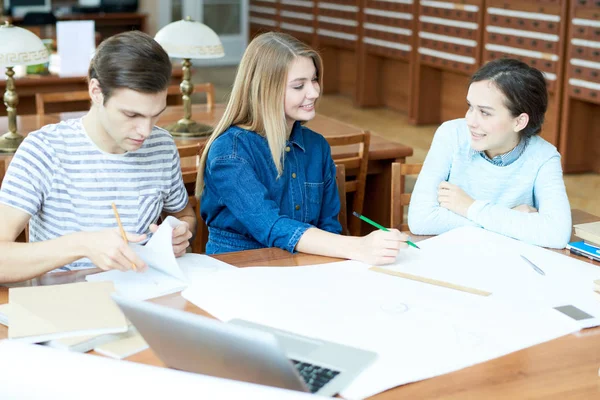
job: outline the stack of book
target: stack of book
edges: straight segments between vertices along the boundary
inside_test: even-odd
[[[110,296],[114,291],[113,282],[81,282],[62,285],[22,287],[9,288],[9,303],[0,305],[0,324],[8,326],[8,339],[30,343],[42,343],[51,347],[78,352],[86,352],[92,349],[101,354],[115,358],[125,358],[149,347],[133,327],[129,327],[126,318]]]
[[[572,254],[580,255],[596,261],[600,262],[600,222],[592,222],[594,223],[589,223],[574,225],[575,235],[584,240],[569,243],[566,248],[569,249]]]

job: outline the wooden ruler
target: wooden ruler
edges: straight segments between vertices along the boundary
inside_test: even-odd
[[[371,267],[370,270],[376,272],[382,273],[399,277],[429,284],[448,288],[465,292],[481,296],[488,296],[493,293],[481,290],[434,279],[411,274],[392,270],[384,268],[378,267]]]

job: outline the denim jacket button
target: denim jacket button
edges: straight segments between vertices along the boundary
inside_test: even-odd
[[[300,210],[300,205],[296,205],[295,208],[296,210]]]
[[[290,146],[286,146],[285,149],[286,152],[290,152],[291,149]]]
[[[296,179],[295,178],[297,177],[296,173],[292,173],[291,177],[292,175],[292,178]]]

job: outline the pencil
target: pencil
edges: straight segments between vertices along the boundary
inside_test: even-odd
[[[128,240],[124,229],[121,222],[119,214],[116,207],[115,203],[113,201],[112,206],[112,208],[114,212],[120,231],[124,241],[128,244]],[[137,272],[137,268],[135,264],[135,263],[132,262],[132,269]]]
[[[389,231],[390,230],[381,225],[362,215],[356,212],[353,212],[353,215],[364,221],[381,230],[385,231]],[[418,249],[420,249],[417,245],[409,240],[405,241],[408,245]]]

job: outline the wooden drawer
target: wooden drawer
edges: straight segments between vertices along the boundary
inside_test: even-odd
[[[370,15],[366,14],[364,17],[364,22],[369,23],[407,29],[413,29],[414,24],[414,20],[400,19],[396,18],[379,16],[375,15]]]
[[[569,64],[569,73],[568,77],[597,83],[600,84],[600,69],[591,68],[577,65]]]
[[[385,2],[373,0],[367,0],[365,4],[365,8],[377,9],[387,11],[406,13],[412,14],[414,9],[414,4],[409,4],[389,2]]]
[[[420,64],[428,65],[434,67],[452,71],[466,75],[470,75],[476,71],[477,67],[475,64],[471,64],[463,63],[451,60],[444,59],[424,54],[419,54],[418,56]]]
[[[578,99],[597,104],[600,104],[600,90],[592,89],[573,85],[571,84],[568,85],[569,95]]]
[[[485,37],[485,43],[488,43],[513,47],[528,50],[545,53],[558,54],[559,50],[559,42],[542,40],[542,39],[522,37],[523,36],[511,36],[500,33],[486,32]]]
[[[369,44],[365,44],[365,49],[367,53],[380,56],[386,58],[399,60],[406,61],[410,61],[411,57],[411,50],[405,50],[395,49],[387,47]]]

